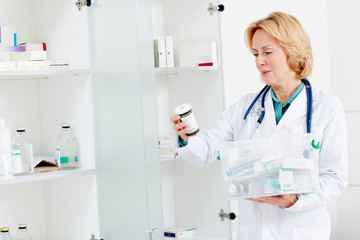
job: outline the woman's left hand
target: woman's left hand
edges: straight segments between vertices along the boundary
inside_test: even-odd
[[[246,200],[248,200],[261,203],[265,203],[275,205],[286,208],[290,207],[296,203],[297,199],[296,195],[294,194],[286,194],[288,195],[270,196],[262,197],[250,198],[246,198]]]

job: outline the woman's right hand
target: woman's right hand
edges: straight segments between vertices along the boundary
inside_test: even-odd
[[[170,119],[173,124],[173,128],[181,138],[184,142],[188,142],[189,138],[190,137],[185,134],[189,131],[189,127],[188,129],[186,122],[181,122],[180,120],[180,116],[178,115],[174,115],[170,117]]]

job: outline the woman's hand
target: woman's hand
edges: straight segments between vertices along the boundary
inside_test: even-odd
[[[170,117],[170,119],[173,124],[173,128],[181,138],[184,142],[188,142],[189,136],[185,135],[187,134],[185,133],[189,131],[189,127],[188,129],[186,122],[180,122],[180,116],[178,115],[174,115]]]
[[[281,207],[287,208],[290,207],[296,203],[297,199],[296,195],[294,194],[286,194],[288,195],[270,196],[262,197],[250,198],[246,198],[246,200],[248,200],[261,203],[265,203],[275,205]]]

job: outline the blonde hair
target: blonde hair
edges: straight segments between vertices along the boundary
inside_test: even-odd
[[[248,49],[253,53],[253,37],[257,29],[262,29],[264,30],[273,37],[278,40],[279,44],[284,48],[288,56],[288,65],[293,71],[297,73],[300,79],[308,78],[311,75],[313,66],[313,61],[312,50],[309,38],[298,20],[294,17],[288,14],[280,12],[273,12],[267,17],[254,22],[249,25],[245,32],[245,43]]]

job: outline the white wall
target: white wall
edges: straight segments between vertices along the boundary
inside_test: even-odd
[[[328,38],[326,0],[316,1],[307,0],[302,2],[285,0],[273,1],[258,0],[245,2],[241,1],[223,0],[222,2],[225,6],[225,10],[221,15],[221,30],[224,77],[225,104],[227,107],[238,100],[243,95],[250,92],[258,92],[261,88],[262,83],[255,65],[255,58],[247,49],[244,42],[244,31],[251,22],[266,17],[271,11],[282,11],[290,13],[299,19],[310,37],[313,50],[314,60],[314,69],[312,77],[310,79],[313,85],[318,86],[325,91],[330,91],[330,84]]]
[[[328,3],[328,16],[330,52],[330,73],[332,89],[333,94],[339,97],[344,105],[346,111],[348,126],[349,171],[349,186],[343,195],[338,199],[337,206],[337,216],[335,230],[332,239],[359,239],[360,233],[360,229],[357,223],[360,223],[360,207],[359,203],[360,199],[360,184],[359,143],[360,129],[359,125],[360,119],[360,107],[358,97],[358,90],[360,86],[360,75],[358,74],[360,49],[360,31],[358,17],[358,11],[360,8],[360,2],[355,0],[347,0],[343,1],[331,0]]]
[[[76,1],[70,0],[55,1],[43,0],[35,0],[34,10],[35,32],[34,40],[40,42],[44,42],[47,44],[48,56],[49,59],[63,58],[67,58],[72,68],[89,68],[89,45],[88,18],[86,8],[85,8],[80,12],[75,5]]]
[[[43,207],[46,207],[46,220],[47,240],[58,240],[67,239],[71,240],[90,239],[92,233],[97,237],[99,236],[99,221],[97,205],[96,175],[89,175],[70,177],[63,179],[49,180],[44,183],[44,188],[45,202]]]
[[[0,3],[0,24],[3,26],[15,26],[17,33],[17,42],[19,43],[31,41],[34,41],[35,36],[34,29],[34,11],[32,11],[34,8],[34,0],[22,1],[24,0],[2,0]]]

